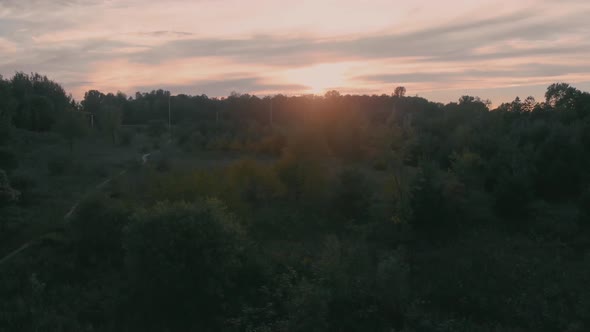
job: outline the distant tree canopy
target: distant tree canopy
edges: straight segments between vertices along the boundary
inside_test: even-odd
[[[398,86],[400,87],[396,87],[394,91],[394,96],[399,97],[404,97],[406,93],[406,88],[402,86]]]
[[[96,90],[87,91],[79,106],[64,90],[60,85],[39,74],[26,74],[18,71],[9,81],[0,77],[0,119],[11,122],[15,127],[37,131],[45,131],[51,129],[59,117],[59,113],[69,108],[79,108],[98,116],[102,110],[116,108],[121,111],[121,120],[123,124],[145,124],[153,120],[167,120],[169,97],[172,105],[172,122],[176,124],[188,120],[220,120],[233,122],[240,121],[268,122],[268,114],[264,99],[246,94],[235,93],[227,98],[210,98],[205,95],[179,95],[170,97],[170,92],[162,90],[155,90],[148,93],[136,93],[134,97],[128,97],[121,92],[106,94]],[[371,114],[371,118],[379,121],[386,117],[391,109],[390,97],[385,95],[377,96],[342,95],[336,90],[326,92],[325,97],[288,97],[280,95],[273,97],[273,117],[275,122],[284,123],[301,120],[304,116],[300,110],[309,108],[310,100],[314,105],[316,112],[326,111],[340,104],[356,105],[360,109]],[[552,108],[560,110],[576,110],[583,113],[590,112],[587,101],[590,97],[585,93],[565,83],[556,83],[549,86],[545,95],[545,102],[539,105],[531,96],[522,101],[519,97],[510,103],[501,104],[497,109],[514,112],[531,112],[537,108],[541,109]],[[400,98],[406,96],[406,88],[398,85],[393,93],[395,108],[398,113],[404,113],[410,109],[418,113],[420,109],[439,109],[446,105],[429,102],[418,97]],[[458,102],[459,106],[482,110],[487,109],[491,103],[472,96],[462,96]],[[445,108],[455,108],[451,105]]]
[[[50,129],[56,121],[59,112],[63,111],[70,105],[71,99],[60,85],[50,80],[45,76],[34,74],[28,75],[18,71],[9,81],[1,79],[0,88],[0,111],[11,118],[14,125],[19,128],[27,129],[37,131],[46,131]]]

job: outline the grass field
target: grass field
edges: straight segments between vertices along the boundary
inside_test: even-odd
[[[117,175],[134,163],[140,163],[142,153],[153,148],[154,143],[161,144],[160,140],[155,141],[141,134],[137,134],[129,145],[113,145],[108,138],[95,134],[75,143],[71,151],[61,137],[53,133],[33,133],[24,131],[16,133],[11,149],[17,155],[18,167],[12,172],[11,177],[14,186],[21,190],[21,203],[17,207],[5,211],[0,236],[0,254],[4,255],[28,240],[46,233],[52,229],[59,228],[63,223],[64,217],[79,200],[96,189],[96,186],[107,179]]]

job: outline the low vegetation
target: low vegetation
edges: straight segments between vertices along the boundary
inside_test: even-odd
[[[19,74],[0,82],[0,234],[3,257],[28,242],[29,248],[0,263],[0,331],[495,331],[587,331],[590,326],[590,175],[590,95],[564,83],[550,85],[542,103],[530,97],[489,109],[491,103],[469,95],[446,105],[407,95],[401,86],[391,95],[351,96],[332,91],[323,96],[273,97],[271,118],[269,98],[235,94],[223,99],[171,94],[160,90],[133,96],[88,91],[80,104],[67,95],[59,85],[42,76]],[[171,107],[171,128],[167,127],[169,99]],[[79,201],[70,218],[63,217]]]

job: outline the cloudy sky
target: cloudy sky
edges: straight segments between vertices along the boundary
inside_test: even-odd
[[[6,77],[17,71],[42,73],[59,82],[78,99],[89,89],[129,93],[161,88],[177,93],[204,94],[223,97],[232,91],[262,95],[278,93],[292,94],[322,93],[329,89],[336,89],[343,93],[391,93],[396,86],[405,85],[409,94],[444,102],[458,99],[460,95],[469,94],[491,99],[496,104],[514,99],[516,95],[541,97],[547,84],[564,80],[583,90],[590,90],[590,0],[445,0],[384,1],[320,0],[281,1],[277,0],[169,0],[165,1],[135,0],[0,0],[0,74]]]

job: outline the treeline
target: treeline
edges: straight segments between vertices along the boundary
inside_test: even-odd
[[[232,93],[229,97],[213,98],[202,95],[191,96],[182,94],[173,96],[169,91],[155,90],[148,93],[137,92],[133,98],[120,92],[106,94],[96,90],[91,90],[85,93],[83,100],[78,103],[58,84],[36,73],[29,75],[19,72],[9,79],[0,78],[0,108],[2,117],[9,117],[14,127],[37,131],[49,130],[56,122],[61,113],[70,110],[83,110],[96,116],[109,110],[114,110],[120,113],[122,124],[127,125],[147,124],[151,121],[168,121],[169,109],[171,110],[171,122],[176,125],[192,121],[232,122],[270,124],[286,124],[313,119],[319,117],[339,117],[344,110],[361,111],[372,122],[383,122],[393,114],[404,117],[408,112],[414,113],[441,110],[475,109],[486,110],[491,102],[468,96],[461,97],[458,103],[443,104],[430,102],[423,98],[405,96],[405,88],[399,86],[392,95],[341,95],[336,91],[329,91],[323,96],[308,95],[291,97],[282,95],[261,98],[247,94]],[[528,97],[522,102],[518,96],[513,102],[500,105],[496,110],[516,112],[531,112],[535,110],[566,109],[583,109],[588,95],[564,83],[551,85],[548,89],[545,102],[537,103],[533,97]]]
[[[21,73],[17,73],[10,80],[4,80],[0,75],[0,116],[3,123],[9,122],[19,128],[37,131],[45,131],[50,129],[54,125],[59,114],[72,106],[72,100],[60,85],[50,80],[45,76],[34,74],[29,75]]]

